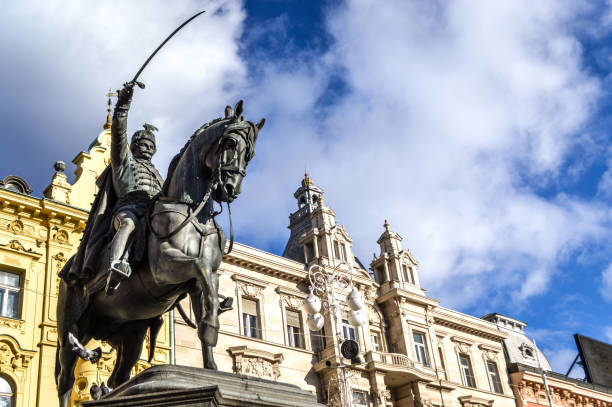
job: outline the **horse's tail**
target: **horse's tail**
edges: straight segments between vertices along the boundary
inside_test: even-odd
[[[192,321],[191,320],[184,310],[179,302],[177,302],[175,306],[177,309],[182,318],[187,325],[194,329],[197,328],[196,324]]]
[[[157,336],[160,330],[163,325],[163,319],[160,315],[159,317],[153,318],[149,320],[149,333],[150,343],[148,359],[149,364],[152,361],[154,354],[156,343]]]

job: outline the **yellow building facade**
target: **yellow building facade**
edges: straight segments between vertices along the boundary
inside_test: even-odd
[[[73,162],[76,166],[74,185],[69,183],[64,173],[65,163],[56,162],[54,175],[42,198],[33,197],[26,181],[17,176],[8,176],[0,181],[0,404],[14,407],[55,406],[59,404],[55,384],[55,361],[57,345],[57,317],[56,312],[59,283],[58,273],[67,261],[76,251],[88,217],[88,211],[96,193],[95,180],[110,161],[110,112],[103,130],[85,152],[78,153]],[[106,344],[101,344],[105,353],[97,364],[79,361],[75,373],[76,379],[73,394],[74,404],[90,398],[89,389],[92,383],[106,381],[112,371],[115,355]],[[165,315],[165,324],[158,337],[153,363],[172,363],[169,315]],[[148,350],[144,348],[142,358],[135,367],[135,374],[150,365],[145,361]],[[97,343],[90,343],[88,347],[96,347]]]

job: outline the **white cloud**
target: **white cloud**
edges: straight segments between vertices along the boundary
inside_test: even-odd
[[[245,14],[240,1],[213,0],[204,2],[192,0],[170,5],[166,1],[136,2],[109,1],[94,3],[74,1],[38,4],[22,2],[4,8],[0,18],[0,46],[3,50],[3,63],[0,67],[0,84],[6,97],[2,99],[4,109],[5,142],[16,150],[34,142],[43,148],[28,151],[32,158],[52,154],[57,157],[45,157],[51,163],[58,159],[69,161],[95,137],[105,121],[105,94],[109,88],[117,89],[132,77],[157,46],[184,20],[203,8],[208,11],[181,30],[153,59],[139,79],[147,85],[145,90],[136,89],[129,120],[130,133],[140,128],[144,121],[159,126],[159,154],[154,160],[164,174],[169,159],[201,124],[222,115],[225,104],[237,102],[237,89],[245,85],[246,66],[237,53]],[[38,168],[38,173],[50,171],[50,163],[48,167]],[[1,170],[9,172],[22,170],[15,167]],[[16,164],[5,159],[2,167]]]
[[[608,301],[612,301],[612,263],[602,272],[602,284],[600,288],[600,291],[603,297]],[[612,327],[607,331],[606,335],[612,334]]]
[[[527,298],[545,291],[555,273],[575,251],[593,242],[604,245],[610,238],[610,208],[562,194],[545,198],[534,192],[541,186],[555,185],[572,149],[586,140],[580,134],[601,94],[601,84],[583,69],[581,45],[569,30],[584,3],[554,0],[477,2],[393,1],[351,1],[328,11],[328,30],[335,40],[327,54],[320,56],[305,53],[278,60],[256,60],[261,74],[247,82],[246,65],[238,53],[245,14],[239,1],[207,1],[208,13],[189,25],[161,51],[142,76],[148,89],[136,93],[130,118],[131,132],[146,120],[160,127],[157,165],[164,173],[167,162],[197,126],[221,114],[224,105],[246,96],[245,113],[250,120],[268,117],[239,200],[233,210],[238,237],[264,249],[287,239],[288,213],[298,208],[292,198],[306,164],[315,182],[326,190],[325,198],[354,239],[354,249],[366,266],[386,217],[421,264],[421,283],[449,306],[490,305],[484,298],[502,301]],[[37,142],[61,157],[46,158],[50,164],[57,159],[69,160],[94,137],[105,119],[103,92],[129,79],[160,41],[202,4],[194,0],[169,7],[166,2],[148,2],[147,7],[125,2],[84,3],[75,1],[61,6],[16,4],[0,14],[0,41],[5,63],[0,68],[3,104],[24,128],[6,133],[8,146]],[[319,105],[332,75],[342,75],[348,90],[331,107]],[[281,40],[285,20],[279,17],[272,28]],[[16,165],[7,159],[0,166]],[[51,170],[35,167],[40,174]],[[14,119],[4,114],[3,123]]]
[[[581,12],[579,2],[523,1],[492,2],[458,1],[452,3],[391,1],[384,3],[350,1],[331,12],[327,24],[335,41],[325,58],[300,61],[299,69],[281,65],[269,70],[264,83],[271,85],[255,103],[268,110],[270,127],[264,129],[257,158],[261,172],[246,181],[250,188],[264,190],[266,185],[275,185],[269,196],[243,198],[241,209],[249,205],[249,216],[264,210],[266,224],[244,217],[240,220],[258,233],[256,241],[265,242],[287,238],[278,228],[287,225],[285,215],[296,208],[291,198],[305,163],[316,183],[326,190],[326,200],[352,235],[357,253],[366,264],[386,217],[421,264],[422,285],[445,297],[446,304],[468,306],[486,297],[507,301],[508,296],[521,300],[546,291],[552,277],[575,250],[591,243],[602,243],[610,235],[608,207],[561,194],[547,198],[533,192],[540,186],[555,185],[572,149],[584,140],[579,133],[590,117],[601,94],[599,81],[583,70],[581,45],[568,29],[570,21]],[[350,91],[338,103],[323,110],[316,105],[322,79],[341,71]],[[296,75],[295,87],[284,85]],[[267,142],[275,143],[273,148],[262,146]]]

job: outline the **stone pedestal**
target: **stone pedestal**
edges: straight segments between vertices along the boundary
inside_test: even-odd
[[[115,389],[100,400],[84,402],[83,407],[127,407],[178,406],[201,407],[228,407],[232,406],[251,407],[324,407],[316,402],[316,397],[311,393],[293,385],[242,375],[184,366],[170,365],[158,365],[147,369]]]

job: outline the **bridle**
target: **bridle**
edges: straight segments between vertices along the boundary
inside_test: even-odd
[[[245,148],[238,150],[234,148],[232,158],[228,160],[223,160],[221,152],[226,151],[221,149],[222,143],[226,140],[228,136],[224,135],[218,139],[216,153],[219,158],[218,164],[213,173],[213,182],[210,183],[204,196],[196,208],[190,214],[190,203],[179,201],[171,201],[171,203],[187,205],[187,214],[180,211],[175,211],[186,216],[182,223],[176,228],[170,232],[164,235],[159,234],[152,226],[151,219],[159,213],[150,211],[161,196],[161,192],[154,196],[150,203],[147,219],[148,227],[158,240],[166,240],[177,234],[181,230],[188,224],[197,222],[197,217],[209,201],[212,193],[222,182],[222,172],[237,173],[244,177],[246,176],[246,170],[237,165],[236,162],[244,150],[248,149],[248,143],[245,143]],[[227,202],[229,220],[230,224],[230,243],[227,253],[221,245],[221,239],[219,239],[220,250],[226,255],[233,251],[234,235],[233,224],[231,214],[230,203]],[[221,202],[221,210],[212,214],[212,218],[222,213],[223,206]],[[246,141],[246,136],[240,131],[234,131],[238,134]],[[203,234],[200,227],[196,226],[196,230]],[[217,233],[220,234],[220,228],[216,225]]]

